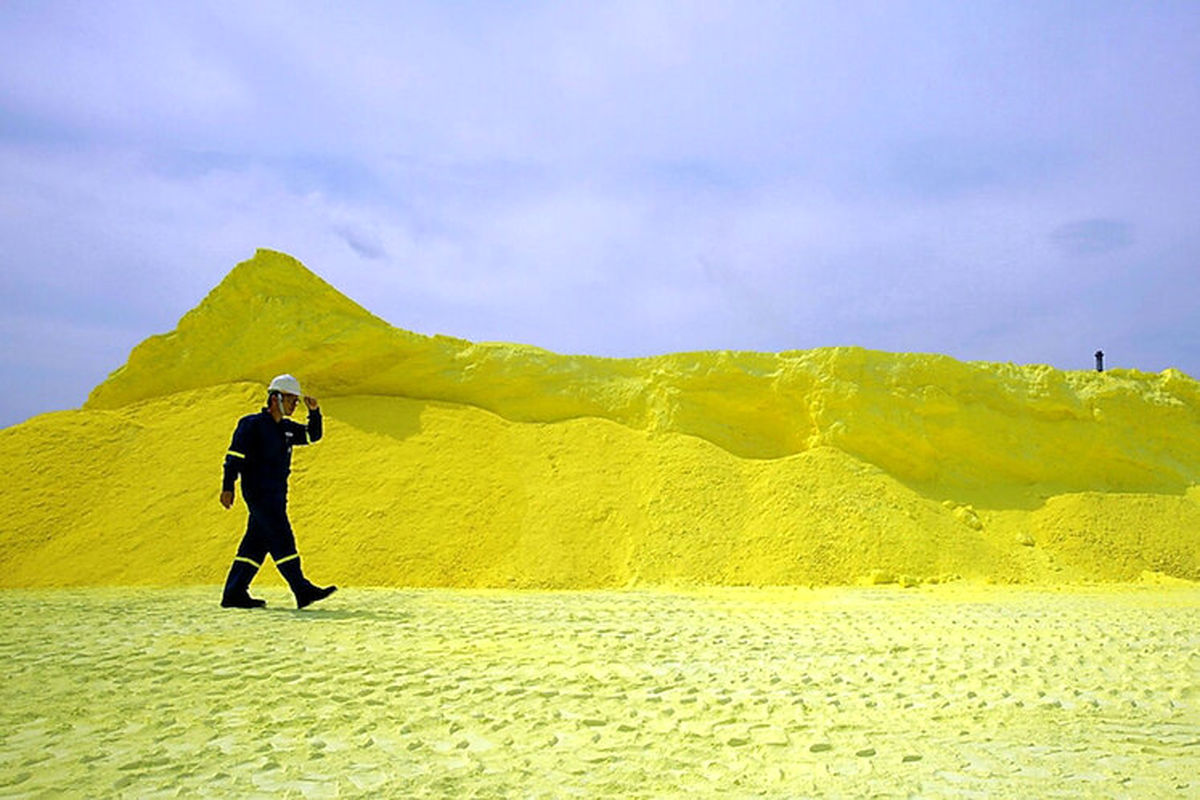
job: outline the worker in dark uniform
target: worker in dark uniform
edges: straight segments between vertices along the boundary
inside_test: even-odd
[[[323,435],[322,418],[317,399],[303,395],[308,412],[307,425],[302,425],[289,419],[302,396],[299,381],[291,375],[279,375],[268,386],[268,405],[258,413],[240,418],[224,463],[224,476],[220,501],[227,510],[233,506],[235,480],[241,475],[243,496],[249,509],[248,525],[227,578],[221,603],[222,607],[253,608],[265,606],[265,601],[249,596],[248,588],[269,553],[294,594],[298,608],[303,608],[332,594],[336,586],[318,587],[304,577],[292,529],[286,514],[287,487],[292,447],[318,441]]]

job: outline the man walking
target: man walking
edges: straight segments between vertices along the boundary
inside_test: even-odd
[[[249,509],[248,525],[227,578],[221,603],[222,607],[255,608],[266,606],[265,601],[249,596],[248,588],[269,553],[294,594],[299,609],[332,595],[337,586],[319,587],[304,578],[292,528],[286,514],[287,487],[292,447],[318,441],[323,435],[322,417],[317,399],[303,395],[308,412],[307,425],[289,420],[303,394],[296,377],[285,374],[273,379],[268,388],[268,404],[260,412],[240,418],[224,463],[224,475],[220,502],[227,510],[233,506],[235,482],[240,473],[243,496]]]

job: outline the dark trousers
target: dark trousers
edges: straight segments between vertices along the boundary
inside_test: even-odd
[[[286,513],[287,495],[247,499],[250,514],[246,531],[237,551],[237,557],[246,559],[261,567],[268,552],[277,565],[298,557],[294,534]]]
[[[246,498],[250,513],[246,531],[240,544],[226,583],[225,598],[241,598],[245,596],[250,583],[263,563],[266,555],[271,554],[277,568],[299,600],[314,592],[316,588],[303,574],[293,532],[286,511],[286,494],[261,498]]]

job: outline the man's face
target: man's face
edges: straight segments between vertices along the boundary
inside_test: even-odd
[[[280,409],[282,414],[286,417],[290,417],[293,413],[299,400],[299,396],[294,394],[282,393],[280,396]]]

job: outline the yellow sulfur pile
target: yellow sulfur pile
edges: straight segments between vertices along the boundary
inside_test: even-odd
[[[171,333],[145,340],[79,410],[47,414],[0,432],[0,463],[9,477],[0,493],[0,586],[215,583],[222,580],[245,521],[241,502],[229,513],[217,504],[222,460],[237,418],[260,408],[270,376],[291,371],[323,402],[327,438],[294,454],[290,512],[307,568],[315,580],[355,585],[564,587],[919,582],[960,578],[1043,583],[1200,577],[1200,384],[1180,372],[1061,372],[1048,367],[959,362],[946,357],[842,348],[778,353],[706,352],[627,360],[564,356],[526,346],[474,343],[401,331],[367,312],[285,254],[261,251],[232,271]]]

